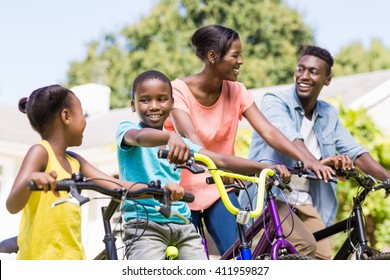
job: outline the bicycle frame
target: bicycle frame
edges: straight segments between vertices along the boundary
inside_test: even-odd
[[[317,241],[324,239],[339,233],[349,231],[347,230],[353,229],[348,236],[339,250],[333,259],[340,260],[347,260],[356,249],[356,259],[361,260],[366,259],[365,254],[369,257],[374,255],[373,251],[368,245],[368,240],[366,234],[366,230],[364,220],[364,214],[361,205],[365,199],[370,190],[364,189],[361,193],[353,198],[353,205],[352,216],[337,223],[314,233],[314,236]]]
[[[316,232],[313,234],[317,242],[318,241],[327,238],[340,233],[345,232],[350,228],[353,228],[344,242],[334,257],[335,260],[347,260],[355,250],[356,246],[358,246],[358,250],[356,252],[356,259],[361,260],[366,258],[362,255],[366,254],[369,257],[374,255],[374,253],[367,243],[368,243],[365,232],[365,225],[363,224],[362,217],[358,218],[355,216],[350,219],[346,219],[339,222],[326,228]],[[360,212],[361,210],[355,210]]]
[[[291,243],[286,240],[282,228],[280,219],[277,208],[275,195],[271,193],[271,189],[267,189],[267,198],[266,196],[267,206],[263,212],[251,225],[245,232],[245,236],[247,240],[253,240],[251,239],[262,231],[263,231],[258,242],[252,252],[252,259],[261,259],[267,256],[269,256],[271,260],[278,260],[280,253],[287,254],[299,254]],[[238,239],[225,253],[220,259],[225,260],[232,259],[237,255],[240,244]]]
[[[116,238],[113,233],[111,226],[111,219],[114,214],[120,203],[119,201],[112,199],[108,206],[101,207],[101,212],[103,221],[104,231],[105,235],[103,241],[105,245],[105,249],[94,258],[94,260],[118,260],[118,257],[116,243]]]
[[[381,189],[385,189],[386,193],[385,198],[390,192],[390,186],[389,182],[377,184],[375,180],[370,175],[363,176],[356,170],[341,170],[339,175],[354,179],[358,182],[359,186],[363,188],[357,195],[353,197],[353,209],[350,217],[328,227],[314,233],[314,237],[318,241],[343,232],[348,232],[348,236],[334,257],[337,260],[347,260],[356,250],[356,260],[363,260],[375,256],[379,251],[370,247],[368,244],[368,240],[366,232],[365,222],[363,210],[361,206],[365,200],[366,196],[371,192]],[[387,256],[388,253],[383,253]]]
[[[236,208],[231,202],[221,177],[227,177],[251,182],[256,183],[260,189],[264,190],[267,175],[268,176],[274,176],[275,174],[274,170],[270,169],[263,169],[259,177],[242,175],[217,169],[217,168],[213,161],[208,157],[202,154],[194,153],[194,160],[204,163],[208,168],[217,187],[223,202],[228,211],[233,214],[236,218],[239,239],[239,249],[240,253],[239,259],[246,260],[252,260],[252,252],[245,233],[245,225],[249,220],[249,218],[255,218],[259,216],[263,210],[264,204],[264,192],[260,190],[257,194],[257,203],[255,208],[253,211],[249,211]]]

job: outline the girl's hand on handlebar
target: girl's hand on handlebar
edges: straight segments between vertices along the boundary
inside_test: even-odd
[[[164,188],[165,188],[170,191],[170,197],[171,201],[177,201],[183,198],[184,194],[185,193],[183,188],[179,185],[175,183],[167,183]]]
[[[316,175],[319,179],[324,180],[324,182],[328,183],[328,180],[335,176],[335,171],[329,166],[322,164],[318,161],[317,162],[313,162],[306,164],[305,162],[305,167],[312,170]]]
[[[31,180],[35,182],[37,188],[41,189],[45,192],[49,191],[53,191],[53,194],[58,197],[60,195],[59,194],[56,190],[56,181],[57,175],[56,171],[53,170],[48,173],[44,172],[33,172],[31,175]]]
[[[188,160],[190,153],[190,149],[183,140],[181,136],[175,132],[171,132],[167,144],[169,148],[167,159],[169,163],[176,164],[180,164],[184,163]]]
[[[290,182],[291,178],[291,174],[287,167],[283,165],[271,165],[270,168],[278,170],[279,176],[283,181],[284,183],[288,184]]]

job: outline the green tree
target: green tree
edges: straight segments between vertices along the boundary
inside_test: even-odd
[[[142,71],[150,69],[158,69],[168,75],[171,79],[192,74],[201,69],[202,65],[192,50],[190,38],[193,33],[198,27],[208,24],[221,24],[232,28],[238,31],[243,44],[244,65],[241,69],[240,80],[249,88],[259,87],[290,82],[297,56],[302,46],[313,41],[312,32],[303,22],[300,15],[289,7],[281,0],[229,0],[225,1],[215,0],[160,0],[151,11],[149,15],[145,16],[137,23],[123,28],[119,34],[107,34],[102,42],[93,42],[89,45],[86,58],[82,61],[72,62],[68,75],[68,87],[89,82],[103,83],[111,87],[111,108],[128,106],[128,95],[131,89],[132,80]]]
[[[342,76],[352,74],[368,72],[390,68],[390,50],[383,45],[381,41],[377,39],[372,39],[370,46],[366,51],[361,42],[353,42],[341,49],[339,53],[335,57],[335,64],[333,70],[334,76]]]
[[[383,166],[388,170],[390,169],[390,157],[388,152],[390,149],[390,142],[376,127],[373,121],[367,114],[366,109],[352,110],[348,110],[338,103],[340,120],[351,133],[359,144],[367,148],[372,156]],[[362,207],[366,217],[367,233],[370,244],[379,248],[384,248],[384,246],[390,244],[390,223],[387,218],[390,207],[390,200],[384,198],[384,191],[378,191],[368,195]],[[352,180],[348,180],[345,182],[339,182],[337,188],[338,201],[340,205],[336,220],[341,220],[347,218],[352,209],[352,198],[356,193],[357,183]],[[336,248],[341,245],[341,239],[346,237],[337,236],[336,239]]]

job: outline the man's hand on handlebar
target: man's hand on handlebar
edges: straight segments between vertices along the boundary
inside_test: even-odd
[[[351,170],[355,168],[354,164],[352,160],[349,156],[345,155],[334,155],[336,156],[331,156],[324,159],[320,161],[323,164],[332,167],[336,170],[340,169],[347,170]],[[346,178],[338,175],[339,176],[335,176],[340,180],[345,182]]]
[[[333,167],[335,169],[339,169],[350,170],[355,168],[354,164],[352,160],[349,156],[345,155],[334,155],[336,156],[331,156],[324,159],[320,161],[321,163],[322,164]]]

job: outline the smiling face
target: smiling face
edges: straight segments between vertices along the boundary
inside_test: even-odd
[[[145,126],[158,129],[162,129],[165,121],[168,117],[170,113],[173,108],[173,99],[171,89],[168,83],[158,79],[148,79],[143,81],[138,84],[134,93],[134,98],[131,102],[131,107],[133,111],[138,113],[141,123]]]
[[[310,55],[303,55],[298,62],[294,77],[296,87],[296,91],[301,103],[306,103],[309,101],[316,101],[324,85],[328,86],[331,80],[331,74],[328,75],[328,70],[326,62],[320,58]]]
[[[243,64],[243,59],[241,55],[242,49],[242,45],[240,39],[235,39],[237,40],[234,40],[231,46],[225,55],[221,58],[217,60],[217,64],[215,65],[216,69],[216,71],[220,73],[222,79],[226,80],[235,81],[237,80],[239,73],[240,66]]]

